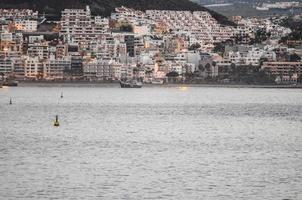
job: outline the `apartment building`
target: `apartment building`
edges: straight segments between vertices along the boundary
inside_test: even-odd
[[[38,11],[34,11],[29,9],[0,9],[0,18],[8,19],[12,20],[17,19],[37,19],[38,17]]]
[[[35,20],[16,20],[18,21],[14,21],[14,25],[16,29],[16,30],[20,31],[29,32],[36,32],[38,27],[38,22]]]
[[[40,59],[47,59],[49,56],[49,46],[48,42],[40,42],[42,43],[38,43],[28,44],[27,53],[28,56],[34,58],[34,57],[38,57]]]
[[[224,27],[218,24],[218,23],[208,12],[198,11],[193,12],[187,11],[182,11],[160,10],[147,10],[146,15],[157,23],[159,24],[163,24],[175,35],[182,35],[184,34],[190,37],[194,37],[196,41],[200,41],[200,43],[212,43],[224,41],[231,38],[234,34],[233,28],[229,27]]]
[[[33,57],[27,56],[25,57],[24,66],[24,72],[26,77],[35,79],[39,79],[43,78],[44,69],[44,65],[42,60],[41,60],[37,57]]]
[[[54,57],[49,59],[48,59],[42,64],[44,65],[43,74],[44,78],[49,79],[63,79],[64,77],[64,72],[70,70],[71,68],[71,59],[67,57],[68,58],[55,59]]]
[[[83,67],[84,77],[90,80],[115,80],[119,78],[120,76],[119,72],[121,67],[121,64],[112,60],[109,61],[105,60],[92,60],[94,61],[86,62],[84,63]]]
[[[281,76],[291,76],[296,73],[299,78],[302,74],[302,62],[264,62],[262,68],[262,69],[267,70],[272,74],[274,75]]]
[[[99,16],[94,19],[91,15],[91,12],[89,6],[87,6],[86,9],[65,9],[62,13],[61,22],[60,20],[61,27],[60,34],[64,36],[66,41],[76,43],[80,45],[86,44],[86,47],[90,41],[96,40],[103,34],[108,31],[109,24],[109,20],[103,19]]]

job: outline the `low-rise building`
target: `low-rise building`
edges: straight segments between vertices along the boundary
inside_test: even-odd
[[[120,67],[121,69],[121,64],[116,62],[112,60],[111,61],[103,60],[92,60],[94,61],[85,62],[83,66],[84,77],[90,80],[116,80],[120,77],[119,73]]]
[[[67,71],[71,69],[71,59],[69,58],[59,59],[51,58],[43,62],[44,66],[44,68],[43,72],[44,78],[49,79],[63,79],[65,71]]]
[[[24,73],[25,71],[25,77],[30,78],[36,79],[40,79],[43,78],[44,70],[44,65],[42,60],[37,57],[31,57],[27,56],[25,59],[25,63],[24,61],[25,67]]]
[[[302,76],[302,62],[264,62],[262,68],[262,70],[264,70],[277,77],[276,82],[296,82],[298,78]]]

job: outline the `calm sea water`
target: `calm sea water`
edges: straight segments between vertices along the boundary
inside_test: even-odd
[[[0,199],[190,199],[198,199],[223,200],[227,199],[276,200],[288,199],[302,200],[302,90],[209,88],[198,87],[190,88],[146,88],[138,89],[67,87],[63,88],[49,87],[0,88]],[[61,126],[57,128],[53,127],[54,118],[57,113],[60,118]],[[62,91],[65,98],[59,99]],[[10,96],[14,105],[9,105]]]

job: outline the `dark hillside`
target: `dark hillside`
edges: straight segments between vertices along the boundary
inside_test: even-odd
[[[122,6],[133,8],[140,10],[154,9],[163,10],[182,10],[197,11],[195,10],[209,11],[216,20],[225,25],[234,25],[226,17],[219,14],[215,12],[201,6],[188,0],[0,0],[0,8],[27,8],[37,10],[41,13],[45,12],[46,14],[50,14],[59,15],[61,10],[65,8],[82,8],[86,5],[90,5],[92,12],[95,14],[107,16],[113,11],[115,7]]]

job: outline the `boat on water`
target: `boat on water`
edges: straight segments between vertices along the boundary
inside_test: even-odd
[[[268,11],[270,9],[267,7],[256,7],[257,10],[262,11]]]
[[[156,80],[153,80],[152,79],[151,84],[156,85],[163,85],[164,83],[164,81],[159,79],[154,79]]]
[[[136,80],[129,80],[125,81],[120,81],[120,84],[121,88],[142,88],[143,84],[140,82]]]
[[[7,80],[3,82],[3,86],[7,86],[14,87],[18,86],[18,81],[11,80]]]

